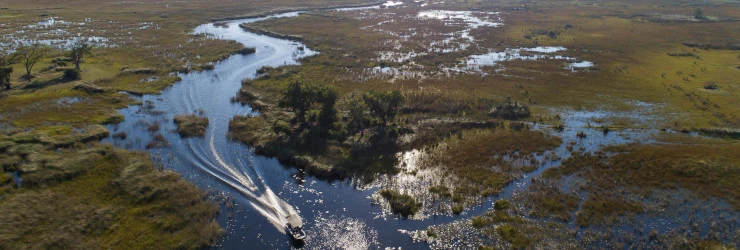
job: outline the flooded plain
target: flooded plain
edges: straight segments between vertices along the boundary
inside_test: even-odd
[[[533,128],[559,137],[564,141],[556,149],[532,156],[538,164],[534,171],[524,173],[507,185],[499,195],[480,199],[478,205],[467,208],[458,216],[449,212],[450,203],[436,200],[429,192],[429,187],[438,182],[442,172],[439,168],[418,166],[425,151],[416,150],[398,154],[400,173],[392,176],[380,175],[370,182],[353,179],[328,181],[305,175],[302,171],[281,164],[275,159],[256,155],[250,147],[227,139],[229,120],[236,115],[260,115],[249,107],[230,102],[231,97],[241,88],[241,79],[254,78],[257,70],[265,66],[275,67],[298,64],[300,59],[318,54],[300,43],[244,32],[238,24],[297,16],[300,11],[266,17],[230,21],[226,23],[200,25],[194,32],[218,39],[232,40],[257,49],[255,54],[234,56],[215,64],[213,70],[178,75],[183,79],[159,95],[145,95],[139,98],[144,104],[119,110],[126,118],[123,123],[108,126],[112,134],[126,132],[125,139],[112,137],[105,140],[121,147],[139,150],[149,149],[153,157],[163,168],[172,169],[212,193],[221,206],[218,222],[226,228],[227,236],[219,243],[218,248],[281,248],[296,247],[283,231],[286,215],[297,214],[302,217],[308,237],[304,247],[312,249],[341,248],[347,249],[418,248],[466,248],[489,243],[491,239],[482,238],[480,230],[470,227],[469,219],[490,211],[498,199],[520,200],[526,205],[526,193],[546,170],[560,166],[565,159],[575,154],[596,153],[605,146],[652,142],[654,136],[665,132],[650,126],[653,109],[662,104],[634,103],[639,111],[622,113],[598,110],[555,110],[563,124],[562,130],[539,124],[528,124]],[[571,221],[565,224],[566,232],[574,232],[579,238],[625,228],[646,233],[655,228],[668,234],[698,226],[700,236],[718,231],[727,232],[717,237],[725,241],[732,240],[738,223],[738,213],[722,201],[710,200],[714,210],[689,202],[680,202],[686,198],[664,199],[665,193],[635,199],[660,199],[655,208],[637,216],[637,221],[625,221],[618,225],[601,228],[580,228]],[[564,70],[576,71],[593,67],[594,63],[558,54],[568,51],[565,47],[544,46],[525,48],[513,48],[460,58],[465,65],[456,70],[479,74],[485,68],[513,60],[554,60],[562,62]],[[495,28],[503,24],[497,13],[482,13],[434,10],[418,12],[416,18],[463,25],[463,29],[444,34],[451,40],[440,40],[438,44],[446,44],[463,50],[475,42],[469,30],[485,27]],[[451,47],[433,47],[424,52],[379,52],[379,60],[406,63],[408,70],[380,66],[366,70],[373,74],[403,75],[410,78],[423,78],[427,68],[413,65],[412,61],[425,53],[443,53]],[[424,204],[422,210],[410,218],[401,218],[392,214],[387,203],[378,197],[377,192],[382,189],[392,189],[411,194]],[[204,138],[180,138],[172,121],[175,115],[198,113],[209,117],[210,123]],[[606,133],[603,128],[613,124],[612,120],[625,121],[644,124],[644,129],[621,129]],[[585,197],[578,179],[558,186],[562,191]],[[674,214],[660,214],[661,207],[682,203]],[[438,238],[423,237],[430,226],[440,232]],[[403,6],[401,2],[390,1],[374,10]],[[528,217],[536,224],[551,221]],[[81,100],[60,100],[62,104]],[[362,9],[343,9],[343,11],[362,11]],[[161,139],[153,144],[152,137]]]

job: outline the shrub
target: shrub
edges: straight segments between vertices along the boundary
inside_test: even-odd
[[[490,221],[485,218],[481,216],[477,216],[479,217],[473,217],[472,220],[472,226],[476,228],[482,228],[487,226],[491,223],[488,222]]]
[[[704,85],[704,89],[711,90],[718,90],[719,88],[717,84],[713,81],[709,81],[711,82],[706,82]]]
[[[495,202],[494,207],[497,210],[504,210],[509,208],[510,207],[510,203],[508,200],[504,199],[500,199]]]
[[[282,134],[286,135],[290,135],[292,133],[292,129],[290,125],[286,122],[282,120],[278,120],[273,123],[272,128],[276,135],[279,136]]]
[[[452,206],[452,210],[453,214],[457,215],[461,214],[463,210],[463,206],[459,204]]]
[[[237,51],[238,54],[246,55],[255,53],[256,51],[256,49],[252,47],[246,47]]]
[[[520,248],[525,248],[531,244],[531,240],[525,236],[514,227],[508,224],[504,224],[496,228],[497,233],[506,241],[512,244],[513,248],[522,249]]]
[[[421,207],[421,203],[416,202],[412,196],[405,194],[401,194],[394,190],[382,190],[380,193],[382,197],[389,201],[391,207],[392,213],[399,214],[404,217],[407,217],[416,213]]]

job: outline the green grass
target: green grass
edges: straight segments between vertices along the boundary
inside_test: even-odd
[[[528,238],[524,235],[515,227],[507,224],[497,226],[496,230],[501,237],[506,241],[512,244],[512,248],[517,249],[521,249],[529,247],[532,243],[531,239]]]

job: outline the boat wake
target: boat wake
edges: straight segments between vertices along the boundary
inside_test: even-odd
[[[250,161],[246,163],[238,160],[233,164],[229,164],[224,160],[216,149],[214,132],[210,134],[209,141],[210,159],[201,156],[195,164],[198,168],[205,172],[237,191],[248,199],[253,208],[266,218],[280,231],[284,233],[284,229],[287,222],[287,218],[293,216],[300,218],[296,210],[289,204],[277,196],[264,181],[254,167],[254,162]],[[215,129],[215,123],[211,126]]]

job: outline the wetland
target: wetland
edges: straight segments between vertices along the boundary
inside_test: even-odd
[[[0,248],[196,248],[419,249],[712,248],[737,248],[739,237],[740,143],[737,135],[740,128],[740,54],[736,46],[740,41],[740,7],[736,2],[716,1],[687,4],[681,1],[603,1],[574,3],[565,1],[308,1],[297,3],[286,1],[258,1],[248,6],[237,1],[129,2],[118,11],[87,6],[86,17],[54,4],[11,4],[0,11],[3,33],[0,44],[11,71],[8,90],[0,91],[0,165],[4,168],[0,176]],[[71,65],[64,50],[82,42],[93,47],[81,65],[79,80],[65,76]],[[14,53],[36,43],[47,52],[28,77]],[[298,245],[284,232],[288,217],[299,216],[308,237]]]

